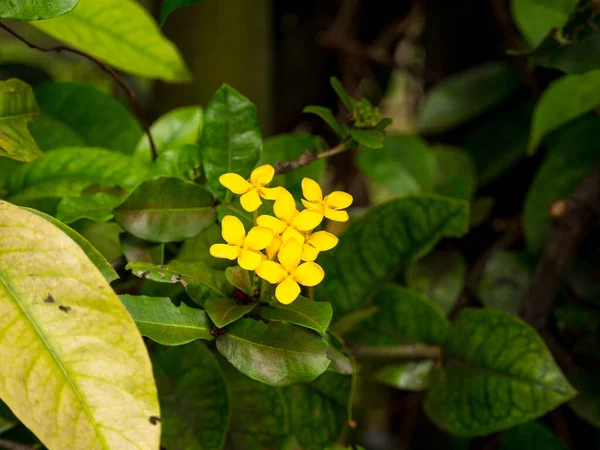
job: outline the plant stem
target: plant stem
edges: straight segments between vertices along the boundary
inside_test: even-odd
[[[263,279],[261,284],[259,302],[260,304],[264,303],[265,294],[268,287],[267,281]]]
[[[308,295],[310,300],[313,301],[315,300],[314,289],[314,287],[310,286],[312,287],[308,287]]]
[[[409,345],[385,346],[354,346],[349,349],[351,354],[357,359],[398,359],[402,360],[421,359],[428,359],[437,360],[441,359],[442,353],[441,347],[431,345],[411,344]]]
[[[275,164],[275,173],[278,174],[286,173],[309,164],[319,159],[327,158],[343,152],[348,149],[349,141],[344,141],[336,146],[321,153],[317,153],[316,149],[312,148],[308,149],[295,160],[289,161],[283,161]]]
[[[255,210],[253,213],[253,225],[256,226],[257,226],[258,210]]]

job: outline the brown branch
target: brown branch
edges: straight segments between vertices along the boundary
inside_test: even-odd
[[[301,167],[308,165],[317,160],[326,158],[340,153],[346,150],[348,143],[344,142],[335,147],[319,154],[315,148],[310,148],[303,153],[295,160],[278,162],[274,166],[276,174],[282,174],[287,173]]]
[[[544,248],[522,308],[521,317],[540,332],[544,330],[550,313],[554,304],[558,290],[569,273],[580,245],[600,215],[600,166],[597,166],[582,180],[574,192],[566,201],[566,205],[561,216],[556,218],[545,244]]]
[[[151,135],[149,123],[145,113],[142,107],[139,103],[133,91],[126,84],[115,70],[93,56],[89,54],[79,50],[65,46],[42,47],[30,41],[13,30],[0,21],[0,27],[17,39],[33,49],[43,52],[67,52],[79,55],[93,62],[104,71],[110,75],[126,94],[135,110],[143,128],[148,137],[153,160],[157,159],[157,150],[153,139]]]
[[[395,359],[406,360],[425,359],[440,360],[442,353],[441,347],[432,345],[411,344],[413,345],[379,346],[356,345],[349,348],[350,353],[357,359],[382,359],[386,360]]]
[[[36,447],[4,439],[0,438],[0,449],[9,450],[34,450]]]

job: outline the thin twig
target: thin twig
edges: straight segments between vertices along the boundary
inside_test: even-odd
[[[0,449],[9,450],[34,450],[36,447],[16,442],[0,438]]]
[[[115,70],[93,56],[89,54],[79,50],[65,46],[42,47],[30,41],[13,30],[0,21],[0,27],[17,39],[33,49],[43,52],[69,52],[83,57],[93,62],[112,77],[119,86],[121,87],[128,97],[138,116],[142,126],[148,138],[153,160],[157,159],[157,152],[154,141],[151,135],[149,123],[145,113],[138,101],[133,91],[126,84]]]
[[[386,360],[395,359],[406,360],[425,359],[440,360],[442,353],[440,346],[430,345],[410,344],[408,345],[381,346],[356,345],[349,348],[351,355],[358,359],[382,359]]]
[[[310,148],[300,155],[296,160],[279,162],[275,164],[275,174],[281,174],[286,173],[307,165],[319,159],[323,159],[344,152],[348,147],[348,142],[343,142],[335,147],[319,154],[315,148]]]

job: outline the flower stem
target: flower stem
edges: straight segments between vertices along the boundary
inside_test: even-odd
[[[314,289],[315,288],[311,286],[309,287],[308,288],[308,295],[310,300],[313,301],[315,300]]]
[[[264,303],[264,300],[268,286],[267,281],[263,279],[261,284],[260,293],[259,303],[261,304]]]
[[[255,210],[253,213],[253,225],[256,226],[257,226],[258,210]]]

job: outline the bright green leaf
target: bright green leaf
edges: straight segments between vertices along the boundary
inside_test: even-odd
[[[230,194],[219,182],[219,177],[225,173],[236,173],[245,178],[249,178],[250,173],[258,161],[262,150],[262,139],[258,123],[256,107],[251,101],[231,87],[224,84],[212,97],[205,110],[205,119],[200,143],[203,167],[209,186],[216,194],[219,199],[231,198]]]
[[[217,348],[236,368],[251,378],[273,386],[283,386],[301,382],[312,381],[326,370],[330,362],[326,356],[327,341],[312,331],[297,327],[287,323],[275,322],[267,324],[251,319],[244,319],[234,323],[225,330],[225,334],[217,337]]]
[[[444,375],[435,382],[426,397],[425,410],[430,419],[439,427],[456,435],[465,436],[485,435],[529,421],[543,415],[574,396],[576,392],[559,369],[543,341],[530,326],[518,319],[505,313],[489,309],[471,309],[461,310],[451,328],[445,352],[446,364]]]
[[[113,218],[113,209],[122,203],[123,199],[103,192],[99,192],[92,195],[80,197],[64,197],[59,203],[57,207],[56,218],[67,224],[82,219],[89,219],[98,222],[107,222]]]
[[[50,18],[64,14],[72,10],[78,2],[78,0],[17,0],[9,1],[0,5],[0,18],[21,21],[31,21]]]
[[[124,71],[141,76],[176,82],[189,81],[190,75],[175,45],[165,38],[149,12],[135,0],[79,0],[78,5],[69,14],[51,19],[30,23],[35,27],[55,38],[78,49],[91,54],[104,62]]]
[[[244,305],[239,305],[234,299],[225,297],[219,298],[216,297],[206,300],[204,307],[208,315],[218,328],[222,328],[236,321],[253,310],[257,306],[256,304]]]
[[[573,366],[568,373],[570,380],[578,391],[578,395],[569,402],[569,405],[577,415],[597,428],[600,428],[600,391],[598,387],[600,386],[600,377],[596,374],[577,366]]]
[[[434,152],[437,163],[437,172],[435,192],[439,194],[461,199],[469,200],[473,195],[477,186],[477,171],[471,155],[462,149],[441,145],[434,147]]]
[[[201,157],[198,145],[187,144],[172,150],[168,150],[160,154],[149,170],[147,176],[148,179],[158,177],[169,177],[192,181],[200,177]]]
[[[464,201],[432,195],[421,195],[399,198],[377,206],[355,221],[341,236],[339,244],[332,250],[321,255],[319,261],[325,272],[325,279],[315,290],[322,300],[330,301],[334,309],[334,313],[341,316],[360,308],[364,303],[366,298],[384,279],[388,279],[399,265],[409,263],[428,253],[443,236],[456,237],[463,235],[468,230],[468,204]]]
[[[204,310],[192,308],[183,303],[179,306],[175,306],[169,298],[163,297],[156,297],[125,295],[119,295],[120,299],[135,322],[141,334],[162,345],[174,346],[186,344],[197,339],[212,340],[213,336],[210,332],[212,326]]]
[[[162,7],[161,16],[161,20],[160,22],[162,26],[170,14],[176,10],[181,8],[195,4],[201,3],[205,0],[164,0]]]
[[[384,143],[384,139],[385,135],[381,131],[374,129],[368,129],[350,128],[350,134],[352,139],[368,148],[379,148],[383,147]]]
[[[192,237],[214,222],[216,217],[214,208],[212,195],[202,186],[174,178],[157,178],[141,183],[125,202],[114,211],[115,218],[125,230],[137,237],[154,242],[176,242]]]
[[[22,81],[15,79],[5,81],[0,81],[0,156],[26,162],[34,161],[43,155],[32,137],[28,128],[28,123],[40,112],[31,87]]]
[[[531,48],[536,48],[554,28],[561,29],[568,21],[578,2],[577,0],[511,0],[511,11],[516,24],[525,37]]]
[[[159,416],[159,407],[148,354],[134,323],[106,281],[75,242],[56,227],[40,217],[5,202],[0,202],[0,240],[4,243],[0,252],[0,299],[3,318],[0,342],[1,358],[5,363],[0,367],[0,396],[23,423],[49,448],[76,448],[101,449],[130,447],[132,440],[139,447],[158,448],[161,424],[151,424],[148,417]],[[73,417],[78,417],[77,426],[73,428]]]
[[[420,361],[413,361],[404,363],[390,364],[384,366],[376,370],[370,377],[373,381],[387,385],[398,389],[410,391],[423,391],[430,387],[432,379],[432,372],[434,368],[434,362],[431,360],[424,360]]]
[[[317,115],[341,138],[345,138],[349,136],[349,130],[343,125],[338,122],[336,118],[331,109],[321,106],[312,105],[304,107],[303,112]]]
[[[158,244],[146,241],[135,237],[127,233],[120,234],[120,242],[124,255],[128,262],[142,262],[159,265],[164,263],[164,244]]]
[[[331,320],[333,312],[330,304],[325,302],[317,302],[310,300],[300,295],[295,301],[290,304],[286,305],[279,303],[269,306],[261,307],[259,313],[263,318],[269,321],[283,321],[314,330],[322,334],[326,332]]]

